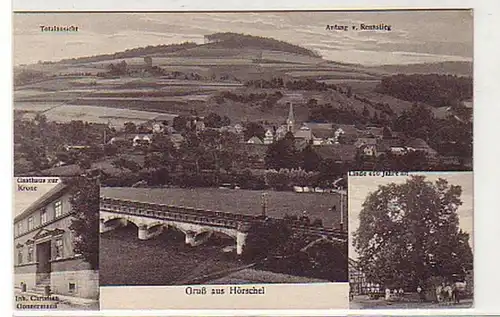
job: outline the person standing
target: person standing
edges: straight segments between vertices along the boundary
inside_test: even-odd
[[[417,290],[418,295],[421,302],[423,301],[422,294],[423,290],[420,285],[418,285]]]
[[[385,300],[387,301],[391,300],[390,299],[391,292],[389,288],[386,288],[385,291]]]

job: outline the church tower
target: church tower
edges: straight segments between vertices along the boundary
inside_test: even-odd
[[[293,133],[295,121],[294,116],[292,103],[290,103],[289,114],[288,113],[287,124],[287,131]]]

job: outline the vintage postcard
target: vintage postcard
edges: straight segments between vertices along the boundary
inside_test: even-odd
[[[102,309],[256,308],[273,309],[348,309],[351,266],[360,261],[350,256],[351,219],[348,215],[348,173],[352,171],[472,171],[472,10],[388,10],[378,11],[163,12],[53,12],[18,12],[14,14],[14,166],[16,176],[72,177],[93,174],[99,181],[99,268],[100,302]]]
[[[99,295],[98,253],[99,243],[98,227],[99,201],[99,187],[96,181],[81,177],[71,178],[47,177],[15,177],[14,182],[14,284],[15,294],[14,298],[16,310],[94,310],[99,309],[98,301]]]
[[[473,172],[383,172],[351,171],[348,178],[349,196],[349,249],[350,309],[453,308],[470,308],[473,304],[474,285],[473,280]]]

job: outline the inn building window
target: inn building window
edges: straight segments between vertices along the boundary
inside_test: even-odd
[[[64,257],[63,256],[63,243],[62,239],[57,239],[55,242],[55,257],[56,259]]]
[[[59,200],[54,203],[55,216],[56,218],[62,215],[62,201]]]
[[[40,218],[40,223],[43,224],[47,222],[48,221],[47,214],[47,209],[46,211],[45,209],[41,211]]]
[[[18,250],[18,264],[22,264],[23,262],[23,254],[22,250]]]
[[[18,234],[22,234],[23,232],[23,223],[21,220],[19,223],[18,221],[17,228]]]
[[[32,246],[31,246],[29,247],[28,248],[27,259],[28,263],[34,262],[33,261],[33,250],[34,250]]]
[[[34,221],[33,216],[32,216],[28,218],[28,231],[34,228]]]

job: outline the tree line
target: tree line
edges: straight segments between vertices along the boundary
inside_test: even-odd
[[[204,36],[204,38],[210,42],[209,44],[205,44],[205,46],[212,47],[237,48],[256,48],[276,51],[287,52],[303,55],[314,57],[320,57],[318,54],[308,49],[282,41],[271,38],[230,32],[220,32]]]
[[[422,102],[435,107],[451,106],[461,101],[472,99],[473,93],[473,83],[471,77],[461,77],[454,75],[424,74],[413,74],[409,75],[400,74],[391,76],[384,77],[375,91],[385,94],[390,95],[396,98],[412,102]]]

